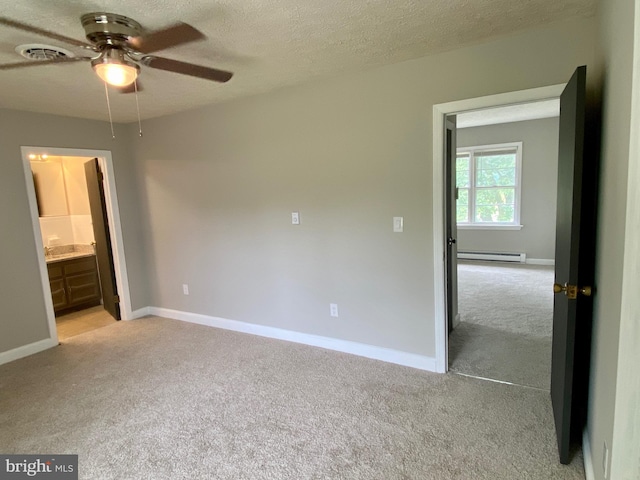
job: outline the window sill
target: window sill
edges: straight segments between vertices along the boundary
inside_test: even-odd
[[[457,229],[460,230],[521,230],[523,227],[523,225],[495,225],[472,224],[457,224]]]

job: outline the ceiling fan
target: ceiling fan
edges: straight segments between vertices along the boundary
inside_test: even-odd
[[[117,87],[124,87],[124,92],[135,83],[140,71],[140,65],[217,82],[227,82],[234,74],[226,71],[148,54],[205,38],[204,34],[188,24],[180,22],[160,30],[147,33],[138,22],[125,16],[111,13],[97,12],[83,15],[81,21],[88,43],[37,27],[0,16],[0,24],[46,37],[94,52],[97,55],[85,56],[55,56],[43,60],[18,62],[0,65],[0,70],[5,70],[50,64],[73,63],[80,61],[90,61],[94,71],[104,82]]]

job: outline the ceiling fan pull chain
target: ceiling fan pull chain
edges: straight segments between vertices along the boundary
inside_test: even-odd
[[[139,136],[141,137],[144,135],[142,134],[141,121],[139,107],[138,97],[137,80],[134,80],[134,88],[136,105],[138,121],[139,125]]]
[[[115,139],[115,136],[113,124],[111,111],[109,97],[108,91],[107,84],[108,83],[104,82],[106,98],[108,110],[109,119],[111,128],[112,138]]]

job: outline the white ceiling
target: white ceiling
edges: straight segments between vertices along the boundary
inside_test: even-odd
[[[506,123],[547,118],[555,117],[559,116],[560,110],[560,104],[559,99],[548,100],[529,103],[512,105],[462,113],[457,115],[456,128],[466,128],[480,126]]]
[[[0,15],[82,40],[85,36],[79,20],[82,14],[95,11],[105,11],[130,16],[151,31],[180,20],[192,25],[207,35],[207,40],[157,52],[162,56],[232,71],[236,75],[225,85],[143,67],[140,78],[145,88],[139,95],[142,118],[154,117],[267,91],[317,78],[341,75],[376,66],[393,63],[459,47],[567,17],[594,15],[597,0],[276,0],[191,0],[187,2],[172,0],[139,0],[127,2],[112,0],[0,0]],[[0,71],[0,107],[59,114],[105,120],[107,116],[103,86],[85,62],[63,65],[51,65]],[[60,46],[82,55],[81,49],[0,25],[0,64],[20,61],[22,57],[13,51],[18,44],[43,43]],[[111,99],[114,121],[128,122],[136,120],[135,102],[131,95],[112,94]]]

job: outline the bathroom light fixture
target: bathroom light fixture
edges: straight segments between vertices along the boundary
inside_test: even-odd
[[[46,154],[29,154],[28,157],[30,160],[47,161],[48,157],[48,155]]]
[[[98,57],[91,62],[92,67],[98,76],[105,82],[113,86],[122,87],[130,85],[136,80],[139,70],[139,66],[135,63],[127,59],[125,52],[117,48],[107,47]]]

